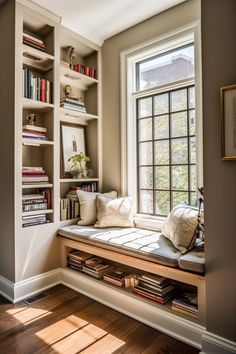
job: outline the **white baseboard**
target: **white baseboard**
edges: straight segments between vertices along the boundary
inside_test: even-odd
[[[18,302],[34,295],[56,285],[60,284],[61,273],[61,269],[59,268],[24,280],[14,283],[0,276],[0,294],[6,298],[13,303],[17,303]]]
[[[210,332],[205,332],[202,337],[202,350],[199,354],[231,354],[236,353],[236,342],[233,342],[227,339],[214,334]]]
[[[180,340],[188,344],[201,349],[201,343],[202,335],[205,331],[205,328],[193,322],[161,309],[158,307],[135,297],[111,287],[100,283],[89,277],[81,273],[75,273],[69,270],[62,269],[61,274],[61,283],[95,300],[137,320]]]

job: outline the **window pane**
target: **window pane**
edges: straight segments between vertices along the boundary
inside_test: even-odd
[[[195,135],[196,131],[195,124],[195,110],[191,110],[190,112],[189,110],[189,134],[191,135]]]
[[[152,140],[152,118],[146,118],[148,119],[143,119],[139,120],[138,125],[139,125],[138,130],[138,135],[139,141]]]
[[[196,186],[196,165],[192,165],[194,166],[190,166],[190,189],[193,191],[195,191],[197,187]]]
[[[161,55],[151,58],[140,63],[138,63],[137,67],[139,75],[138,85],[138,89],[142,90],[143,89],[161,85],[194,76],[194,48],[193,44],[188,45],[190,46],[181,47]]]
[[[138,102],[138,118],[144,118],[142,117],[152,116],[152,98],[150,97],[142,99],[141,98]]]
[[[191,192],[190,195],[190,205],[195,206],[196,206],[197,198],[197,193],[195,193]]]
[[[162,191],[158,191],[156,192],[155,193],[155,200],[156,214],[161,214],[165,215],[169,213],[170,211],[170,193],[168,192]]]
[[[171,142],[172,164],[180,164],[187,163],[188,161],[188,151],[187,138],[180,138],[178,139],[173,139]]]
[[[143,213],[148,213],[152,214],[153,212],[153,193],[154,192],[150,191],[141,190],[139,194],[139,198],[140,212]]]
[[[187,90],[185,89],[181,90],[178,90],[171,92],[171,110],[172,112],[176,111],[185,110],[187,109]]]
[[[168,166],[164,166],[162,167],[156,167],[155,170],[155,188],[158,189],[170,189],[169,180],[169,168]]]
[[[154,113],[155,115],[164,114],[169,112],[169,103],[168,94],[160,94],[154,97]]]
[[[173,203],[172,201],[173,207],[174,207],[179,204],[182,203],[188,204],[188,193],[186,192],[172,192],[172,199]]]
[[[139,182],[140,188],[145,189],[152,189],[153,187],[153,168],[151,167],[140,167],[139,170]]]
[[[167,115],[163,115],[161,116],[155,117],[154,122],[154,139],[160,139],[169,138],[169,116]]]
[[[192,163],[196,163],[196,139],[197,138],[193,137],[191,138],[190,139],[190,162]]]
[[[195,87],[190,87],[192,88],[189,88],[188,92],[189,94],[189,108],[195,108]]]
[[[182,190],[188,190],[188,166],[173,166],[172,169],[172,187],[173,189]]]
[[[140,143],[139,146],[139,164],[142,165],[151,165],[153,163],[152,154],[152,142],[146,142],[144,143]]]
[[[155,152],[155,164],[159,165],[168,164],[169,164],[169,140],[163,140],[161,141],[156,141],[154,146]]]
[[[187,112],[179,112],[181,113],[176,113],[171,115],[171,135],[172,137],[185,136],[187,135]]]

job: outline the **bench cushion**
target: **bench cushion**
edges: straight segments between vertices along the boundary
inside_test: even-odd
[[[122,253],[140,258],[171,267],[178,267],[178,260],[181,256],[181,252],[177,250],[167,238],[157,232],[136,228],[116,228],[96,229],[92,226],[87,226],[71,225],[59,229],[58,234],[64,237],[75,240],[109,249],[117,252],[117,250]]]
[[[198,240],[197,241],[194,248],[189,252],[184,255],[181,256],[178,262],[180,268],[184,270],[191,271],[191,272],[204,273],[205,269],[205,261],[204,246],[202,245],[202,241]]]

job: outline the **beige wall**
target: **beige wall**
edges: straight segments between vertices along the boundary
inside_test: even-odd
[[[102,48],[102,61],[103,83],[103,168],[104,190],[115,189],[120,191],[121,185],[121,179],[120,152],[121,148],[120,143],[120,52],[136,45],[155,38],[161,35],[176,29],[194,21],[200,19],[200,0],[190,0],[149,19],[111,38],[105,41]]]
[[[236,23],[235,19],[236,9],[236,0],[202,0],[202,45],[203,67],[203,111],[204,133],[204,163],[205,197],[206,247],[206,255],[207,273],[206,277],[207,313],[207,330],[232,340],[236,342],[236,222],[236,161],[221,161],[220,156],[221,147],[220,110],[220,87],[236,83]]]
[[[13,1],[7,1],[0,9],[0,42],[1,46],[0,65],[0,78],[1,82],[0,91],[0,119],[1,123],[0,136],[0,159],[1,163],[0,186],[1,203],[0,204],[0,274],[13,282],[15,280],[14,267],[14,219],[14,57],[15,32],[14,19],[15,14]]]

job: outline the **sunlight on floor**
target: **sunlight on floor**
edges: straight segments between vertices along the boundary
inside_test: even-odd
[[[12,315],[16,320],[25,325],[26,325],[44,317],[52,313],[51,312],[42,309],[32,308],[27,308],[27,309],[20,311]]]
[[[90,324],[77,316],[71,315],[35,333],[35,335],[51,346],[52,349],[58,353],[69,354],[78,353],[79,351],[85,354],[104,353],[110,354],[125,344],[123,341],[108,333],[104,330],[92,324]]]

